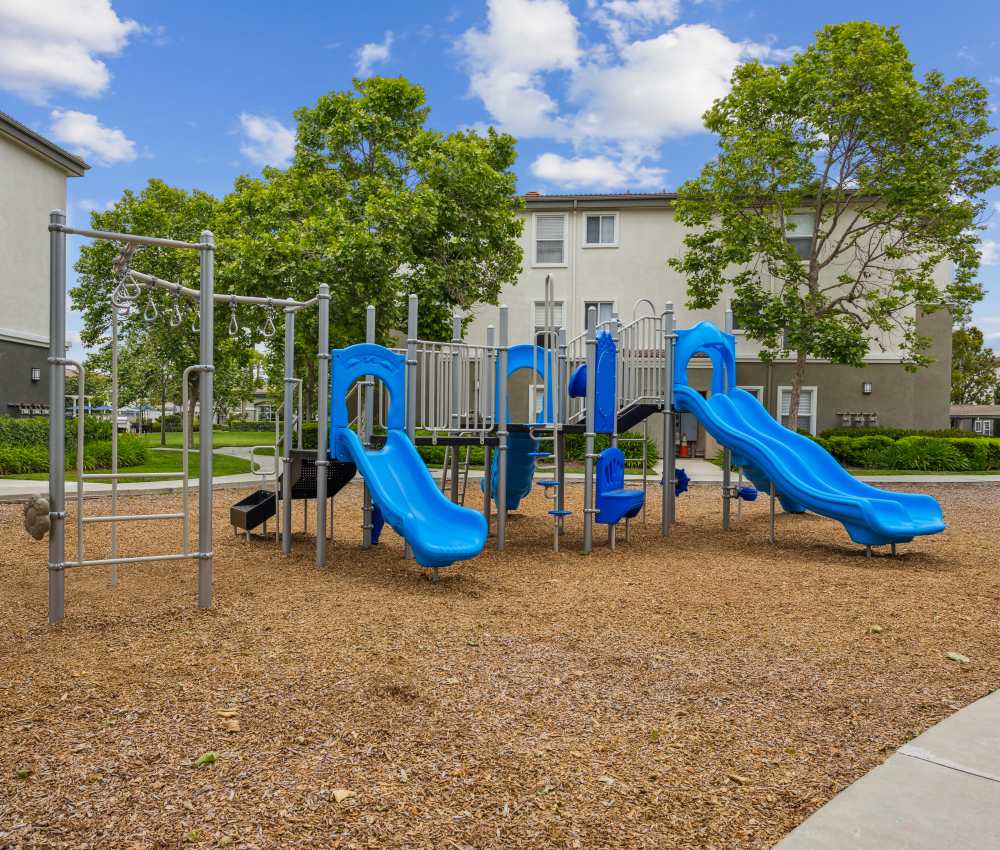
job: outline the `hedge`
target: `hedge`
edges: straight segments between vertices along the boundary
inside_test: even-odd
[[[0,447],[9,448],[18,448],[36,447],[47,450],[49,421],[47,417],[16,418],[10,417],[0,417]],[[111,440],[111,424],[110,420],[88,416],[84,418],[85,441]],[[68,417],[65,421],[65,436],[67,447],[75,444],[77,437],[77,419]]]
[[[0,474],[12,474],[43,473],[49,471],[48,447],[30,446],[0,446]],[[140,437],[121,434],[118,440],[118,456],[120,468],[144,465],[148,457],[147,448]],[[89,471],[109,469],[112,461],[111,440],[85,443],[84,452],[84,470]],[[66,469],[73,470],[76,466],[76,446],[74,442],[66,451]]]
[[[911,434],[895,439],[886,434],[851,436],[825,434],[813,439],[827,450],[842,464],[858,468],[927,471],[977,471],[1000,470],[1000,438],[974,437],[964,433],[961,437]]]
[[[953,428],[936,430],[922,430],[872,426],[873,427],[851,427],[842,426],[824,430],[819,436],[823,438],[838,437],[852,437],[885,436],[894,441],[907,437],[970,438],[978,438],[982,436],[971,432]]]

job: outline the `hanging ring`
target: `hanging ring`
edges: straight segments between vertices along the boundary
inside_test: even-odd
[[[268,298],[266,308],[266,321],[264,327],[261,332],[265,338],[270,338],[274,336],[276,332],[276,329],[274,321],[274,309],[270,298]]]
[[[235,295],[230,295],[230,320],[228,330],[230,335],[234,336],[238,334],[240,329],[237,318]]]
[[[149,290],[148,295],[147,304],[142,317],[148,322],[152,322],[156,320],[159,315],[157,306],[153,295],[153,291]]]

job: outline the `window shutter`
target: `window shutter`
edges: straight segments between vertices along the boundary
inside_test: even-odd
[[[812,413],[812,389],[803,389],[800,395],[798,417],[811,417]],[[783,390],[781,394],[780,411],[780,415],[786,418],[789,414],[791,398],[791,390]]]
[[[564,217],[561,215],[538,215],[535,222],[536,232],[536,239],[540,241],[562,241],[564,237]]]
[[[565,326],[565,320],[564,305],[562,301],[553,303],[553,319],[554,329],[558,329]],[[541,330],[545,328],[545,302],[535,302],[534,309],[534,324],[535,328]]]

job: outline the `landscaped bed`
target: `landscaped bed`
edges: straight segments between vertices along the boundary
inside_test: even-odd
[[[653,497],[648,523],[610,553],[601,530],[593,556],[579,556],[579,487],[570,487],[571,526],[561,553],[553,555],[546,503],[536,494],[508,524],[509,548],[444,571],[437,585],[423,579],[390,531],[373,551],[358,548],[360,488],[353,485],[336,499],[336,534],[327,571],[313,567],[313,538],[301,536],[287,560],[269,542],[237,540],[228,529],[228,508],[240,491],[216,491],[215,608],[197,611],[195,564],[124,566],[115,591],[104,568],[68,573],[66,623],[46,626],[46,543],[32,541],[20,527],[20,505],[0,506],[5,548],[0,558],[0,847],[191,847],[765,848],[915,734],[1000,685],[1000,533],[992,519],[1000,508],[1000,486],[974,483],[960,486],[898,486],[932,493],[942,501],[949,530],[868,560],[837,523],[813,516],[778,516],[778,545],[767,545],[767,502],[747,504],[732,533],[720,531],[718,487],[694,487],[678,501],[679,523],[668,541],[658,536],[658,500]],[[122,528],[123,554],[175,549],[180,529],[151,522]],[[121,513],[174,510],[178,497],[121,497]],[[111,530],[103,523],[88,530],[88,557],[104,552]],[[217,759],[198,768],[197,759],[211,751]],[[106,511],[106,500],[96,499],[87,511]],[[945,657],[949,651],[969,657],[968,665]]]

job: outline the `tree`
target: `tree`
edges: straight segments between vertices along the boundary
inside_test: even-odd
[[[992,348],[984,348],[984,338],[981,330],[973,326],[969,326],[954,330],[952,337],[952,379],[951,402],[957,404],[987,404],[1000,403],[1000,380],[996,359]]]
[[[126,316],[119,316],[119,348],[122,353],[119,371],[121,404],[149,399],[152,389],[159,400],[164,370],[168,382],[178,386],[185,367],[200,362],[196,312],[183,299],[178,302],[162,291],[151,294],[145,291]],[[91,226],[103,230],[161,236],[197,243],[203,229],[215,229],[222,203],[212,195],[198,191],[189,193],[152,178],[138,195],[127,189],[120,200],[108,211],[91,213]],[[90,358],[107,373],[110,369],[111,294],[116,284],[112,265],[120,246],[108,242],[96,241],[82,247],[75,268],[78,274],[77,286],[70,291],[73,307],[83,312],[84,320],[81,337],[86,346],[97,349]],[[150,246],[139,250],[132,259],[132,268],[197,289],[199,285],[199,252]],[[226,387],[226,375],[246,369],[253,340],[227,333],[228,312],[218,308],[214,311],[215,331],[215,383]],[[191,381],[188,415],[191,420],[198,397],[198,381]],[[225,245],[216,252],[224,261]],[[175,308],[180,312],[180,322],[176,317]]]
[[[696,178],[682,185],[675,208],[678,220],[693,229],[684,239],[686,252],[670,264],[687,277],[690,308],[712,308],[730,288],[733,309],[748,337],[761,342],[763,359],[795,352],[790,408],[797,409],[808,356],[859,367],[871,345],[899,344],[908,370],[929,364],[926,338],[917,332],[916,312],[949,309],[959,320],[983,294],[975,279],[979,264],[977,221],[985,206],[982,194],[1000,181],[1000,149],[983,141],[990,132],[987,90],[974,79],[960,77],[948,83],[937,70],[918,81],[897,30],[866,21],[823,27],[813,43],[787,64],[769,67],[753,61],[734,70],[731,91],[704,114],[705,127],[719,135],[719,153]],[[942,286],[934,277],[942,263],[954,265],[952,279]]]
[[[489,130],[484,136],[467,130],[444,135],[425,126],[429,115],[423,89],[401,78],[355,80],[352,90],[324,94],[313,107],[298,110],[295,160],[288,170],[265,169],[262,179],[240,178],[225,204],[223,234],[232,247],[224,274],[241,291],[261,295],[312,298],[323,281],[331,286],[331,338],[339,346],[364,339],[364,306],[374,304],[378,311],[378,338],[382,341],[405,324],[407,294],[419,294],[421,337],[450,339],[452,309],[495,302],[503,285],[517,280],[521,262],[519,208],[513,165],[515,159],[514,138]],[[311,381],[316,337],[316,316],[310,311],[297,315],[296,330],[303,371]],[[271,375],[280,372],[272,360]]]

